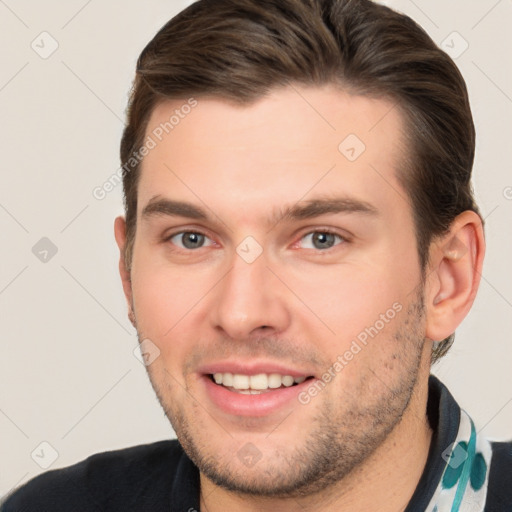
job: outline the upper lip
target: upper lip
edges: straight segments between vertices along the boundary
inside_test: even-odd
[[[247,362],[225,361],[220,361],[201,366],[197,371],[202,374],[229,373],[246,375],[250,376],[260,374],[273,374],[288,375],[294,377],[308,377],[313,376],[313,372],[306,371],[296,368],[287,367],[282,364],[271,362]]]

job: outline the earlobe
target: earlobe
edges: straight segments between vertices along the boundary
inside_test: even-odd
[[[469,311],[474,301],[479,286],[485,250],[485,245],[482,222],[480,218],[475,212],[465,211],[455,219],[448,234],[431,245],[430,264],[427,271],[426,302],[427,317],[426,336],[435,341],[440,341],[451,335],[462,321]]]
[[[133,309],[133,302],[131,280],[131,275],[129,270],[128,270],[125,258],[126,232],[126,222],[124,217],[120,216],[115,219],[114,228],[115,239],[120,251],[119,268],[123,289],[128,305],[128,317],[134,328],[136,325],[135,317]]]

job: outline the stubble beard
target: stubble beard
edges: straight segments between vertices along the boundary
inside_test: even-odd
[[[314,418],[307,434],[301,444],[290,449],[281,447],[277,458],[269,457],[258,462],[257,466],[241,471],[235,450],[230,454],[217,454],[212,452],[207,439],[194,421],[193,414],[186,415],[183,410],[172,406],[171,387],[166,382],[155,378],[148,367],[151,383],[183,449],[202,474],[218,486],[241,495],[264,498],[299,498],[312,495],[325,490],[344,479],[365,462],[386,439],[404,416],[417,384],[421,363],[424,340],[423,334],[424,316],[423,290],[419,290],[416,301],[409,305],[406,315],[389,340],[371,340],[377,343],[394,343],[396,350],[390,353],[388,363],[397,374],[392,383],[385,383],[378,375],[378,371],[368,368],[365,374],[374,382],[372,387],[362,378],[349,389],[344,390],[343,405],[339,406],[340,400],[324,399],[320,413]],[[376,398],[374,392],[364,390],[375,389],[376,382],[380,382],[380,395]],[[226,457],[232,457],[234,464],[230,465]],[[287,421],[292,421],[293,413]]]

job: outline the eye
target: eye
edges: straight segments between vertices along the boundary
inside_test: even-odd
[[[213,241],[201,233],[192,231],[184,231],[170,236],[167,240],[171,242],[175,245],[183,249],[191,250],[213,245]]]
[[[302,248],[311,249],[324,250],[329,249],[342,242],[346,241],[346,239],[340,235],[326,231],[317,231],[306,234],[301,240],[301,244]]]

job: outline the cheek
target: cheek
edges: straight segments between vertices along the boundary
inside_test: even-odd
[[[323,269],[319,268],[314,274],[310,272],[295,276],[296,293],[308,307],[299,304],[301,313],[296,309],[300,328],[332,364],[338,361],[336,374],[343,373],[343,377],[337,380],[342,382],[352,379],[359,380],[361,369],[372,368],[386,368],[392,366],[403,350],[403,343],[396,341],[396,333],[405,319],[408,306],[415,296],[411,293],[419,276],[412,257],[408,260],[388,257],[387,260],[375,258],[375,263],[360,265],[341,265]],[[365,370],[368,378],[372,375]]]
[[[367,266],[344,265],[328,268],[318,268],[314,273],[310,272],[294,276],[294,290],[297,296],[305,305],[302,309],[311,311],[307,315],[311,320],[315,316],[326,324],[336,336],[344,339],[354,335],[369,324],[378,320],[380,314],[386,312],[397,301],[403,300],[403,294],[399,280],[392,278],[391,272]]]
[[[201,275],[190,270],[150,262],[150,263],[133,268],[132,285],[134,305],[137,321],[138,331],[148,337],[164,341],[168,338],[174,338],[176,333],[180,331],[181,326],[186,324],[189,316],[195,314],[200,309],[196,307],[208,290],[208,280]]]
[[[132,279],[132,285],[138,334],[141,340],[148,339],[158,347],[159,355],[148,368],[153,385],[157,387],[159,396],[163,398],[172,392],[177,397],[186,386],[183,375],[183,362],[191,345],[191,333],[198,337],[198,331],[191,332],[188,322],[194,308],[194,304],[198,302],[196,290],[191,286],[186,286],[186,280],[175,273],[161,270],[152,272],[147,266],[142,272],[138,273],[136,278]]]

